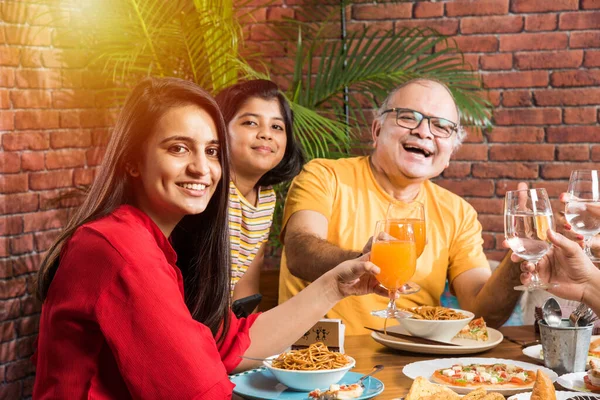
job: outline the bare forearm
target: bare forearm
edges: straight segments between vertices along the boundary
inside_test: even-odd
[[[321,278],[284,303],[260,315],[250,329],[251,344],[245,354],[247,356],[262,358],[279,353],[296,341],[307,331],[332,307],[341,299],[341,295],[330,282],[329,275]],[[236,370],[244,370],[256,366],[256,364],[245,359]]]
[[[323,239],[317,237],[311,234],[302,233],[286,235],[285,252],[288,268],[293,275],[301,279],[308,281],[313,281],[342,262],[350,259],[357,258],[361,253],[357,251],[345,250]]]
[[[600,270],[596,270],[593,274],[593,278],[589,281],[584,291],[582,302],[586,304],[594,311],[596,315],[600,316]]]
[[[521,292],[514,290],[515,286],[520,285],[520,265],[513,263],[510,259],[511,252],[508,253],[489,279],[474,298],[472,310],[475,314],[483,316],[487,324],[493,327],[498,327],[508,320],[512,312],[520,297]]]

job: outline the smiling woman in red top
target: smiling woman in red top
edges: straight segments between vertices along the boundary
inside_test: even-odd
[[[282,350],[308,330],[328,309],[345,296],[375,292],[384,295],[373,275],[379,270],[368,261],[368,255],[341,264],[283,305],[262,314],[239,320],[229,310],[229,249],[227,220],[229,165],[225,128],[222,117],[213,99],[195,84],[173,78],[145,80],[134,88],[117,121],[102,165],[85,201],[47,254],[38,274],[38,291],[43,303],[35,362],[37,367],[33,398],[38,399],[122,399],[131,398],[154,399],[222,399],[231,397],[233,385],[226,374],[255,366],[246,360],[240,362],[240,355],[264,357]],[[180,269],[188,271],[184,283]]]

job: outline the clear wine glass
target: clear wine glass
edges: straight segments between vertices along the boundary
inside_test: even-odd
[[[529,189],[523,190],[507,191],[505,198],[505,237],[512,251],[520,257],[537,265],[538,261],[550,250],[551,246],[547,237],[547,229],[554,229],[553,215],[550,202],[545,189]],[[530,282],[526,285],[515,286],[514,290],[544,290],[557,286],[556,284],[541,282],[536,270],[534,271]]]
[[[594,236],[600,233],[600,192],[599,171],[595,170],[576,170],[571,172],[568,190],[569,198],[566,203],[565,208],[565,218],[575,232],[584,236],[584,250],[590,259],[594,262],[599,262],[600,258],[596,257],[591,250],[590,243]]]
[[[394,220],[382,220],[377,222],[371,249],[371,261],[380,268],[380,273],[376,276],[381,285],[389,291],[389,301],[386,310],[371,311],[372,315],[383,318],[404,318],[412,314],[396,309],[396,293],[406,294],[417,292],[420,288],[405,288],[407,282],[415,274],[417,255],[415,239],[412,224]]]

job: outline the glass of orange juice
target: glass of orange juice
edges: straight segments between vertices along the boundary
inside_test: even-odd
[[[382,286],[388,289],[390,299],[386,310],[371,311],[372,315],[384,318],[404,317],[406,313],[397,310],[395,302],[397,292],[404,294],[413,293],[419,290],[418,285],[413,292],[409,289],[404,290],[409,280],[414,274],[416,269],[417,249],[412,223],[395,220],[383,220],[377,222],[371,249],[371,261],[380,268],[380,272],[376,277]]]
[[[402,224],[402,222],[412,224],[417,250],[417,258],[421,256],[426,244],[426,235],[425,214],[423,202],[415,201],[408,202],[392,201],[388,207],[386,214],[386,220],[394,220]],[[393,225],[391,235],[401,239],[402,232],[397,230]]]

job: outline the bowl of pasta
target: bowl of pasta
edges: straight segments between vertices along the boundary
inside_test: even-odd
[[[468,311],[443,307],[424,306],[409,308],[401,310],[411,312],[413,315],[406,318],[398,318],[400,325],[412,335],[429,339],[448,342],[464,327],[474,318],[474,314]]]
[[[342,378],[355,364],[355,360],[351,357],[341,353],[330,351],[325,344],[319,342],[311,345],[306,349],[289,351],[269,358],[262,363],[275,377],[279,382],[287,386],[288,388],[300,391],[312,391],[315,389],[328,389],[330,385],[339,382]]]

